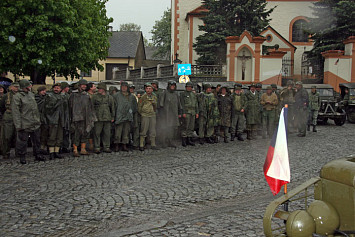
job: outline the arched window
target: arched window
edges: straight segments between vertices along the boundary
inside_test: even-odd
[[[302,19],[295,21],[292,27],[292,42],[308,42],[309,35],[308,34],[305,30],[307,29],[308,22],[306,20]]]

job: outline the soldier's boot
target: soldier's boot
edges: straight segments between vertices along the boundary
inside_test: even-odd
[[[156,145],[156,138],[154,137],[150,137],[151,147],[152,150],[159,150],[159,149]]]
[[[35,156],[35,160],[38,161],[46,161],[46,159],[43,155],[39,154],[36,154]]]
[[[182,137],[182,146],[185,147],[187,146],[187,140],[186,142],[187,138],[186,137]]]
[[[195,144],[192,137],[188,137],[187,140],[187,145],[195,146]]]
[[[251,132],[249,129],[247,132],[247,138],[248,140],[252,140]]]
[[[79,154],[77,145],[73,144],[73,156],[76,157],[80,157],[80,154]]]
[[[92,151],[93,153],[94,149],[93,139],[89,139],[89,149],[88,149],[91,153]]]
[[[202,145],[204,144],[204,138],[199,138],[199,144]]]
[[[307,127],[307,131],[310,131],[310,124],[308,124]]]
[[[129,152],[129,150],[127,146],[127,144],[123,144],[122,147],[122,151]]]
[[[224,138],[224,143],[229,143],[228,138],[226,135]]]
[[[55,147],[54,150],[54,158],[61,159],[63,158],[63,156],[59,154],[60,147]]]
[[[214,143],[218,143],[219,142],[219,138],[218,135],[215,135],[214,138]]]
[[[241,133],[238,133],[237,136],[239,141],[244,141],[244,139]]]
[[[49,160],[53,160],[55,158],[54,155],[54,147],[49,147]]]
[[[89,155],[88,151],[86,149],[86,143],[82,143],[81,146],[80,156],[81,155]]]
[[[140,142],[139,149],[140,151],[144,151],[144,147],[145,137],[141,136],[140,137]],[[154,144],[155,142],[155,137],[154,139]]]
[[[233,133],[232,132],[230,141],[234,141],[235,139],[235,134]]]
[[[20,163],[23,164],[27,164],[26,157],[24,156],[20,156]]]
[[[313,125],[313,132],[317,132],[316,125]]]
[[[214,142],[212,138],[211,137],[207,137],[206,140],[206,142],[210,144],[214,144]]]

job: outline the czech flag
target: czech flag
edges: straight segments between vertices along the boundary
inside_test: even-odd
[[[266,180],[269,185],[274,196],[279,193],[282,186],[290,182],[290,172],[288,152],[287,143],[287,134],[286,130],[287,126],[287,114],[288,110],[287,105],[282,109],[280,116],[278,127],[275,131],[273,135],[271,143],[269,147],[266,159],[263,167],[264,173]]]

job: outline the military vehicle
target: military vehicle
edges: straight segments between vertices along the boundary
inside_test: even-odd
[[[318,115],[318,120],[323,122],[325,124],[327,123],[328,119],[330,119],[334,120],[335,124],[339,126],[341,126],[345,123],[346,119],[346,113],[342,104],[340,100],[340,97],[337,96],[332,86],[328,84],[304,84],[303,86],[307,91],[309,93],[311,92],[311,88],[312,86],[316,86],[317,90],[318,93],[319,91],[320,99],[320,103],[321,103]]]
[[[270,203],[266,209],[263,219],[264,234],[268,237],[277,236],[302,237],[311,236],[348,236],[355,237],[355,156],[351,156],[332,161],[323,166],[320,172],[320,176],[311,179]]]
[[[345,108],[345,110],[347,114],[348,121],[351,123],[355,123],[355,83],[341,83],[339,85],[341,92],[341,96],[343,100]],[[346,90],[348,95],[347,97],[346,95]],[[346,97],[348,98],[343,98]]]

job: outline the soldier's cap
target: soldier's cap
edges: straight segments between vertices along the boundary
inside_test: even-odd
[[[113,86],[110,86],[109,89],[110,92],[114,91],[118,91],[117,87]]]
[[[130,88],[134,88],[135,89],[136,88],[134,84],[132,84],[128,87]]]
[[[212,85],[209,83],[207,83],[203,85],[205,90],[208,88],[212,88]]]
[[[256,88],[262,88],[262,84],[261,83],[257,83],[256,86]]]
[[[39,92],[43,91],[47,89],[45,86],[40,86],[37,88],[37,92]],[[52,89],[54,86],[53,84],[53,86]]]
[[[146,88],[147,87],[152,87],[153,88],[152,84],[148,82],[149,83],[145,83],[144,87]]]
[[[59,86],[61,89],[61,83],[56,83],[52,85],[52,88],[56,87],[54,86]]]
[[[297,81],[296,84],[297,85],[301,85],[304,84],[300,81]]]
[[[191,82],[187,82],[185,85],[185,87],[193,87],[193,83]]]
[[[266,90],[272,90],[272,86],[267,86]]]
[[[271,84],[272,89],[273,88],[277,88],[277,85],[275,84]]]
[[[124,81],[122,81],[121,84],[121,86],[127,86],[128,88],[128,82]]]
[[[237,90],[241,90],[242,88],[242,84],[237,83],[237,84],[234,85],[234,88]]]
[[[139,91],[138,89],[136,93],[142,95],[145,93],[144,91],[140,89]],[[151,84],[150,87],[152,87]]]
[[[19,85],[19,83],[18,82],[14,82],[10,84],[12,85],[10,86],[18,87]]]
[[[253,83],[248,87],[250,88],[254,87],[255,89],[256,85]]]
[[[294,85],[294,82],[292,80],[288,80],[287,82],[287,86],[292,85]]]
[[[67,82],[61,82],[60,85],[61,83],[61,88],[62,90],[70,86],[69,85]]]
[[[314,89],[318,88],[314,85],[310,87],[312,88],[310,89]]]
[[[101,89],[106,90],[106,84],[101,82],[101,83],[98,84],[97,89]]]
[[[225,84],[221,86],[221,89],[224,88],[227,90],[228,90],[228,85]]]
[[[87,85],[88,83],[88,81],[84,79],[80,79],[82,80],[79,80],[78,85]]]
[[[158,87],[159,83],[158,80],[154,80],[150,83],[152,84],[156,84]]]
[[[19,81],[19,85],[21,89],[23,89],[29,87],[31,85],[30,81],[26,80],[27,79],[23,79]]]
[[[169,80],[168,83],[168,85],[176,85],[176,82],[173,80]]]

